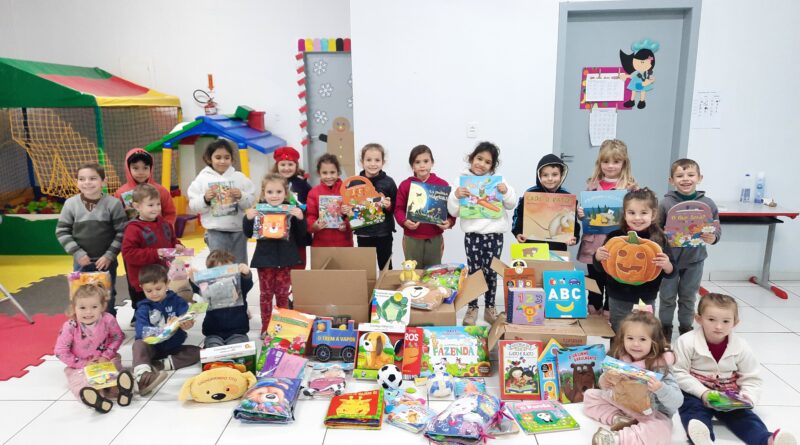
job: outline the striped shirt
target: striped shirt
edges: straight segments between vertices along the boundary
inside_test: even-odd
[[[103,195],[92,210],[88,211],[82,200],[80,194],[66,200],[56,227],[56,237],[67,253],[71,254],[77,260],[87,254],[93,262],[103,256],[114,261],[120,251],[125,226],[127,219],[124,210],[120,201],[112,196]]]

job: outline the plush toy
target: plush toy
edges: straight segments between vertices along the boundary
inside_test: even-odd
[[[412,308],[427,310],[433,310],[439,307],[442,303],[444,299],[451,295],[451,291],[447,288],[430,283],[426,284],[420,284],[412,282],[402,285],[398,291],[409,300]]]
[[[204,371],[200,374],[187,380],[183,385],[179,394],[179,400],[184,401],[190,396],[194,401],[202,403],[212,403],[239,399],[250,387],[256,383],[256,377],[249,371],[243,373],[235,369],[225,367],[221,367]]]
[[[412,282],[419,281],[419,275],[415,271],[417,261],[413,260],[404,260],[401,265],[402,270],[399,276],[400,281],[404,283],[408,282]]]

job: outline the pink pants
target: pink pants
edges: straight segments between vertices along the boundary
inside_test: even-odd
[[[67,367],[63,370],[67,378],[69,389],[75,396],[80,401],[80,390],[88,385],[86,377],[83,368],[73,368]],[[118,353],[112,361],[119,372],[123,370],[121,362],[121,358]],[[102,392],[107,393],[109,388]]]
[[[291,279],[290,274],[291,268],[287,267],[281,267],[277,268],[257,268],[259,278],[260,294],[260,304],[262,323],[261,334],[266,332],[271,318],[273,305],[273,296],[277,307],[282,308],[288,308],[289,296],[291,284]]]
[[[589,417],[606,425],[612,425],[614,415],[624,415],[638,420],[638,424],[619,430],[620,445],[650,445],[671,444],[672,421],[659,411],[649,416],[632,412],[616,404],[611,399],[610,390],[590,389],[584,392],[584,413]]]

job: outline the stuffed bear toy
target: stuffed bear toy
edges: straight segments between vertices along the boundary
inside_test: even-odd
[[[402,283],[419,281],[420,277],[415,270],[417,263],[417,261],[413,260],[404,260],[401,265],[402,271],[400,272],[399,279]]]
[[[184,401],[190,396],[194,401],[204,403],[213,403],[239,399],[248,389],[256,383],[256,378],[253,373],[248,371],[243,373],[235,369],[225,367],[221,367],[204,371],[198,375],[187,380],[183,385],[179,394],[179,400]]]

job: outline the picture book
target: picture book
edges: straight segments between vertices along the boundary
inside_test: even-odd
[[[512,305],[513,301],[511,289],[520,288],[533,289],[536,282],[536,275],[533,268],[529,268],[524,260],[516,260],[512,262],[512,267],[508,267],[504,269],[502,278],[504,298],[506,305],[506,319],[510,324],[513,319],[513,309]]]
[[[203,270],[196,271],[194,274],[194,281],[200,290],[200,294],[209,305],[208,310],[213,310],[244,305],[244,300],[242,296],[240,283],[241,277],[237,264],[228,264]]]
[[[582,271],[543,271],[543,284],[546,297],[545,312],[546,318],[586,318],[588,314],[588,300],[585,285],[585,279]]]
[[[664,377],[659,373],[634,366],[634,365],[606,355],[602,365],[607,381],[615,380],[611,391],[612,399],[616,404],[634,412],[646,415],[651,415],[653,410],[650,392],[647,385],[651,379],[660,380]]]
[[[358,327],[358,339],[354,377],[360,379],[376,380],[379,369],[384,365],[393,364],[402,368],[403,360],[403,343],[405,332],[405,326],[393,324],[360,323]]]
[[[583,392],[587,389],[598,388],[598,379],[602,371],[602,363],[606,355],[605,346],[598,344],[592,345],[569,347],[559,349],[556,362],[559,379],[560,393],[560,402],[565,403],[578,403],[583,401]]]
[[[456,377],[469,376],[489,376],[491,369],[487,346],[488,326],[432,326],[423,328],[424,333],[421,376],[426,377],[432,375],[435,369],[442,369],[451,375]]]
[[[288,204],[283,204],[276,206],[264,203],[259,203],[254,206],[258,214],[254,219],[253,234],[252,239],[279,239],[286,240],[290,238],[291,219],[289,211],[296,206]]]
[[[312,325],[316,317],[312,315],[289,309],[279,308],[273,308],[272,315],[267,330],[267,334],[264,340],[264,344],[271,348],[278,348],[286,350],[291,353],[300,355],[304,355],[306,347],[307,340],[310,336]]]
[[[502,217],[504,212],[503,205],[503,194],[497,190],[497,186],[503,182],[502,176],[460,176],[460,186],[465,188],[469,191],[470,196],[459,199],[459,217],[465,219],[498,219]]]
[[[711,208],[705,203],[698,201],[687,201],[674,205],[667,213],[664,231],[667,238],[668,247],[684,247],[689,248],[703,246],[706,244],[700,236],[704,233],[717,233],[720,228],[719,220],[714,220]]]
[[[541,396],[543,400],[548,400],[557,401],[560,396],[560,386],[557,371],[557,360],[558,352],[562,347],[556,340],[551,338],[545,346],[539,356],[538,361]]]
[[[623,199],[628,190],[602,190],[598,191],[585,191],[580,193],[580,205],[584,210],[584,217],[581,221],[584,234],[607,234],[618,228],[619,228],[623,215],[622,207]]]
[[[351,228],[355,229],[381,223],[385,221],[386,217],[381,202],[384,196],[374,188],[373,184],[368,178],[360,176],[353,176],[346,179],[343,183],[340,190],[344,203],[352,207],[352,216],[349,217]],[[352,185],[353,182],[360,182],[360,184]]]
[[[353,369],[353,363],[345,363],[331,362],[329,363],[307,363],[305,371],[305,376],[301,392],[304,397],[309,398],[329,398],[342,394],[346,388],[346,379],[347,373]]]
[[[75,271],[67,274],[69,289],[69,294],[71,298],[80,286],[87,284],[94,284],[102,286],[107,290],[111,290],[111,280],[109,271],[87,272],[81,272]]]
[[[528,325],[540,325],[544,324],[545,312],[545,296],[543,288],[509,288],[509,300],[510,310],[507,314],[507,319],[511,324]]]
[[[498,412],[501,408],[500,402],[496,397],[482,393],[475,393],[466,395],[454,401],[430,422],[425,431],[425,435],[432,443],[441,444],[457,443],[461,444],[472,443],[481,443],[484,435],[496,421]]]
[[[500,396],[501,400],[528,399],[537,400],[541,399],[538,365],[538,357],[542,348],[542,343],[538,341],[520,340],[500,340],[498,344],[498,351],[500,370]]]
[[[103,362],[92,363],[84,367],[84,372],[87,381],[87,385],[97,389],[107,388],[115,386],[117,383],[118,371],[115,365],[111,361]]]
[[[523,235],[530,240],[552,241],[566,243],[574,236],[574,228],[576,217],[576,195],[566,194],[527,192],[524,194],[523,221]]]
[[[233,182],[229,181],[224,181],[218,182],[209,183],[209,189],[213,191],[213,196],[210,201],[211,215],[216,217],[223,216],[234,215],[238,213],[237,202],[230,193],[230,191],[233,187]]]
[[[124,209],[127,217],[130,221],[138,217],[138,212],[133,206],[133,190],[131,190],[122,193],[120,197],[123,203]]]
[[[385,410],[386,414],[386,422],[392,425],[414,433],[418,433],[425,429],[427,425],[438,413],[429,407],[427,401],[424,396],[420,397],[413,394],[409,394],[404,392],[390,400],[387,398]]]
[[[294,419],[294,408],[299,395],[301,380],[288,378],[262,378],[244,394],[238,406],[234,410],[234,417],[245,422],[271,424],[269,423],[282,424],[291,423]]]
[[[546,243],[516,243],[511,245],[511,259],[534,260],[550,261],[550,256],[549,245]]]
[[[721,392],[715,391],[710,391],[707,399],[710,407],[718,411],[726,412],[741,409],[752,409],[754,406],[752,402],[746,399],[736,392],[730,391]]]
[[[342,197],[337,195],[323,195],[319,197],[319,219],[326,223],[326,228],[338,229],[343,223],[341,208],[342,201]]]
[[[442,224],[448,218],[447,201],[451,188],[448,186],[435,185],[414,181],[410,185],[407,206],[407,218],[416,222],[436,224]]]
[[[528,400],[524,401],[513,403],[510,408],[515,419],[526,434],[532,434],[563,431],[579,429],[580,427],[576,420],[569,414],[559,402],[551,400]]]
[[[325,426],[330,428],[381,429],[384,411],[384,394],[382,389],[373,390],[342,394],[332,398],[324,421]]]
[[[422,354],[424,335],[424,330],[420,327],[406,327],[404,335],[402,362],[401,370],[404,377],[416,377],[420,375],[422,362]]]
[[[626,377],[646,384],[651,379],[661,380],[663,378],[663,374],[653,371],[637,367],[632,364],[607,355],[603,360],[602,365],[604,372],[613,372],[622,375]]]
[[[408,325],[410,321],[410,314],[411,310],[410,301],[404,294],[398,291],[374,289],[371,304],[371,323],[383,323],[404,326]]]

